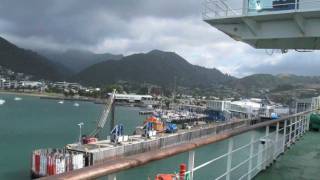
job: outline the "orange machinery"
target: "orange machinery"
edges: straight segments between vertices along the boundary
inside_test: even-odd
[[[159,119],[153,116],[152,116],[148,118],[144,121],[144,124],[148,123],[146,122],[151,122],[153,125],[154,130],[156,130],[158,132],[164,132],[165,130],[165,126],[163,122]]]

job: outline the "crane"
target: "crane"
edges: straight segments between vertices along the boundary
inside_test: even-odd
[[[96,128],[91,132],[90,137],[97,137],[101,131],[104,127],[105,125],[110,112],[112,111],[115,98],[116,93],[116,89],[114,89],[113,92],[107,100],[106,105],[105,103],[104,108],[100,115],[98,122],[97,120]],[[111,128],[113,128],[112,126]]]

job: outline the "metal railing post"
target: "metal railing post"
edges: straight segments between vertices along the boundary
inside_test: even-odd
[[[106,179],[111,180],[116,180],[117,178],[116,179],[116,174],[112,174],[108,175],[108,178]]]
[[[299,138],[302,137],[303,127],[303,118],[304,117],[300,116],[299,121]]]
[[[287,137],[286,139],[287,124],[287,120],[285,120],[284,123],[284,128],[283,126],[284,130],[284,131],[283,135],[284,133],[283,137],[284,135],[283,140],[283,148],[282,152],[286,151],[285,150],[286,145],[286,141]]]
[[[292,118],[290,118],[290,125],[289,134],[288,147],[290,147],[292,142],[292,125],[293,127],[292,122]]]
[[[304,130],[304,120],[302,116],[301,117],[301,133],[300,131],[301,135],[302,136],[303,136]]]
[[[247,15],[248,11],[248,0],[243,0],[242,14],[245,15]]]
[[[230,180],[230,176],[232,163],[232,159],[233,143],[233,138],[230,138],[229,141],[228,145],[228,149],[227,164],[227,169],[226,180]]]
[[[264,171],[266,169],[268,162],[268,158],[269,154],[268,152],[269,146],[268,148],[269,144],[268,142],[269,140],[269,126],[270,125],[266,126],[266,130],[265,135],[266,133],[265,137],[266,135],[265,144],[265,151],[264,149],[265,153],[263,154],[265,154],[263,162],[264,162],[263,165],[264,163],[263,167]]]
[[[251,175],[252,165],[253,157],[254,149],[255,133],[253,132],[251,133],[250,148],[249,162],[248,169],[248,180],[251,180]]]
[[[275,142],[275,146],[274,150],[275,148],[273,160],[276,160],[277,155],[278,151],[278,147],[280,147],[279,144],[279,128],[280,124],[281,123],[277,122],[276,129],[276,135]]]
[[[307,121],[303,116],[304,124],[304,130],[303,128],[304,132],[305,133],[306,133],[307,127]]]
[[[297,128],[298,120],[297,122],[298,117],[295,117],[294,122],[294,129],[293,134],[294,132],[293,137],[293,142],[296,142],[297,136]]]
[[[189,180],[193,180],[194,165],[195,153],[195,151],[189,151],[188,167],[188,169],[189,173],[190,172]]]
[[[309,130],[310,126],[309,128],[310,124],[310,117],[309,119],[307,115],[305,115],[305,119],[307,120],[307,131],[309,131]]]
[[[299,133],[300,129],[300,116],[297,117],[296,128],[297,126],[296,133],[296,140],[298,140],[300,136],[299,137],[300,133],[299,135],[300,131]]]

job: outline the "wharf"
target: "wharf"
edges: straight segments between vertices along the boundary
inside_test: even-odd
[[[40,96],[40,99],[56,100],[74,101],[79,101],[90,102],[94,102],[96,104],[105,104],[105,101],[107,100],[101,99],[92,98],[84,97],[62,97],[64,96],[58,97],[52,97],[44,96]]]
[[[152,115],[154,111],[141,111],[140,110],[139,115]]]
[[[207,124],[203,126],[198,126],[188,130],[180,130],[176,133],[171,134],[161,133],[150,139],[145,138],[140,135],[129,136],[127,142],[123,142],[117,146],[109,141],[111,140],[103,140],[93,144],[80,145],[78,144],[70,144],[65,147],[70,151],[81,152],[86,154],[90,162],[85,164],[92,165],[106,160],[145,152],[149,151],[163,148],[187,142],[200,138],[217,134],[226,131],[241,127],[247,126],[251,125],[249,120],[240,120],[232,122],[220,124]]]
[[[171,122],[177,124],[189,123],[193,122],[206,121],[207,121],[208,116],[197,116],[195,117],[185,117],[174,119],[168,120]]]

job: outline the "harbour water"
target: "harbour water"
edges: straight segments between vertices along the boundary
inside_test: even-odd
[[[88,133],[94,129],[96,121],[103,106],[88,102],[80,102],[78,107],[74,106],[74,102],[65,101],[63,104],[59,104],[58,101],[50,100],[44,100],[37,97],[32,97],[24,96],[20,102],[13,99],[17,96],[11,95],[0,94],[0,99],[4,99],[6,102],[0,106],[0,178],[2,180],[12,179],[17,180],[26,179],[30,179],[30,163],[31,152],[35,149],[53,147],[57,148],[62,147],[66,144],[77,141],[79,136],[79,127],[76,125],[80,122],[84,122],[83,133]],[[125,124],[125,127],[134,127],[140,123],[138,113],[140,109],[123,107],[116,107],[117,119]],[[132,133],[133,129],[126,128],[126,133]],[[108,130],[106,130],[104,135],[107,135]]]
[[[30,158],[32,150],[40,148],[46,148],[50,147],[55,148],[63,147],[66,144],[77,141],[79,136],[79,130],[78,123],[84,122],[83,134],[87,134],[94,129],[96,121],[103,106],[87,102],[78,102],[79,106],[74,106],[74,102],[65,102],[59,105],[58,101],[41,99],[36,97],[28,97],[24,96],[21,101],[15,101],[13,95],[8,95],[0,94],[0,99],[7,101],[0,108],[0,138],[0,179],[9,179],[17,180],[30,178]],[[174,157],[151,163],[147,165],[134,169],[122,172],[117,175],[118,179],[149,179],[153,179],[157,173],[173,173],[178,171],[179,164],[187,161],[189,155],[185,153]],[[116,107],[116,123],[121,123],[124,125],[126,134],[132,134],[134,127],[141,124],[144,117],[139,115],[140,108],[126,107]],[[196,165],[207,160],[217,157],[227,151],[227,141],[200,148],[196,150]],[[220,163],[214,164],[198,171],[195,174],[195,179],[212,179],[225,171],[226,159],[222,158]],[[243,143],[249,141],[250,133],[263,134],[260,132],[252,132],[236,137],[235,143],[235,147],[239,146]],[[232,161],[236,163],[247,157],[248,153],[248,149],[243,149]],[[240,172],[246,169],[240,168],[231,176],[236,180]],[[107,136],[109,127],[107,126],[103,136]]]

